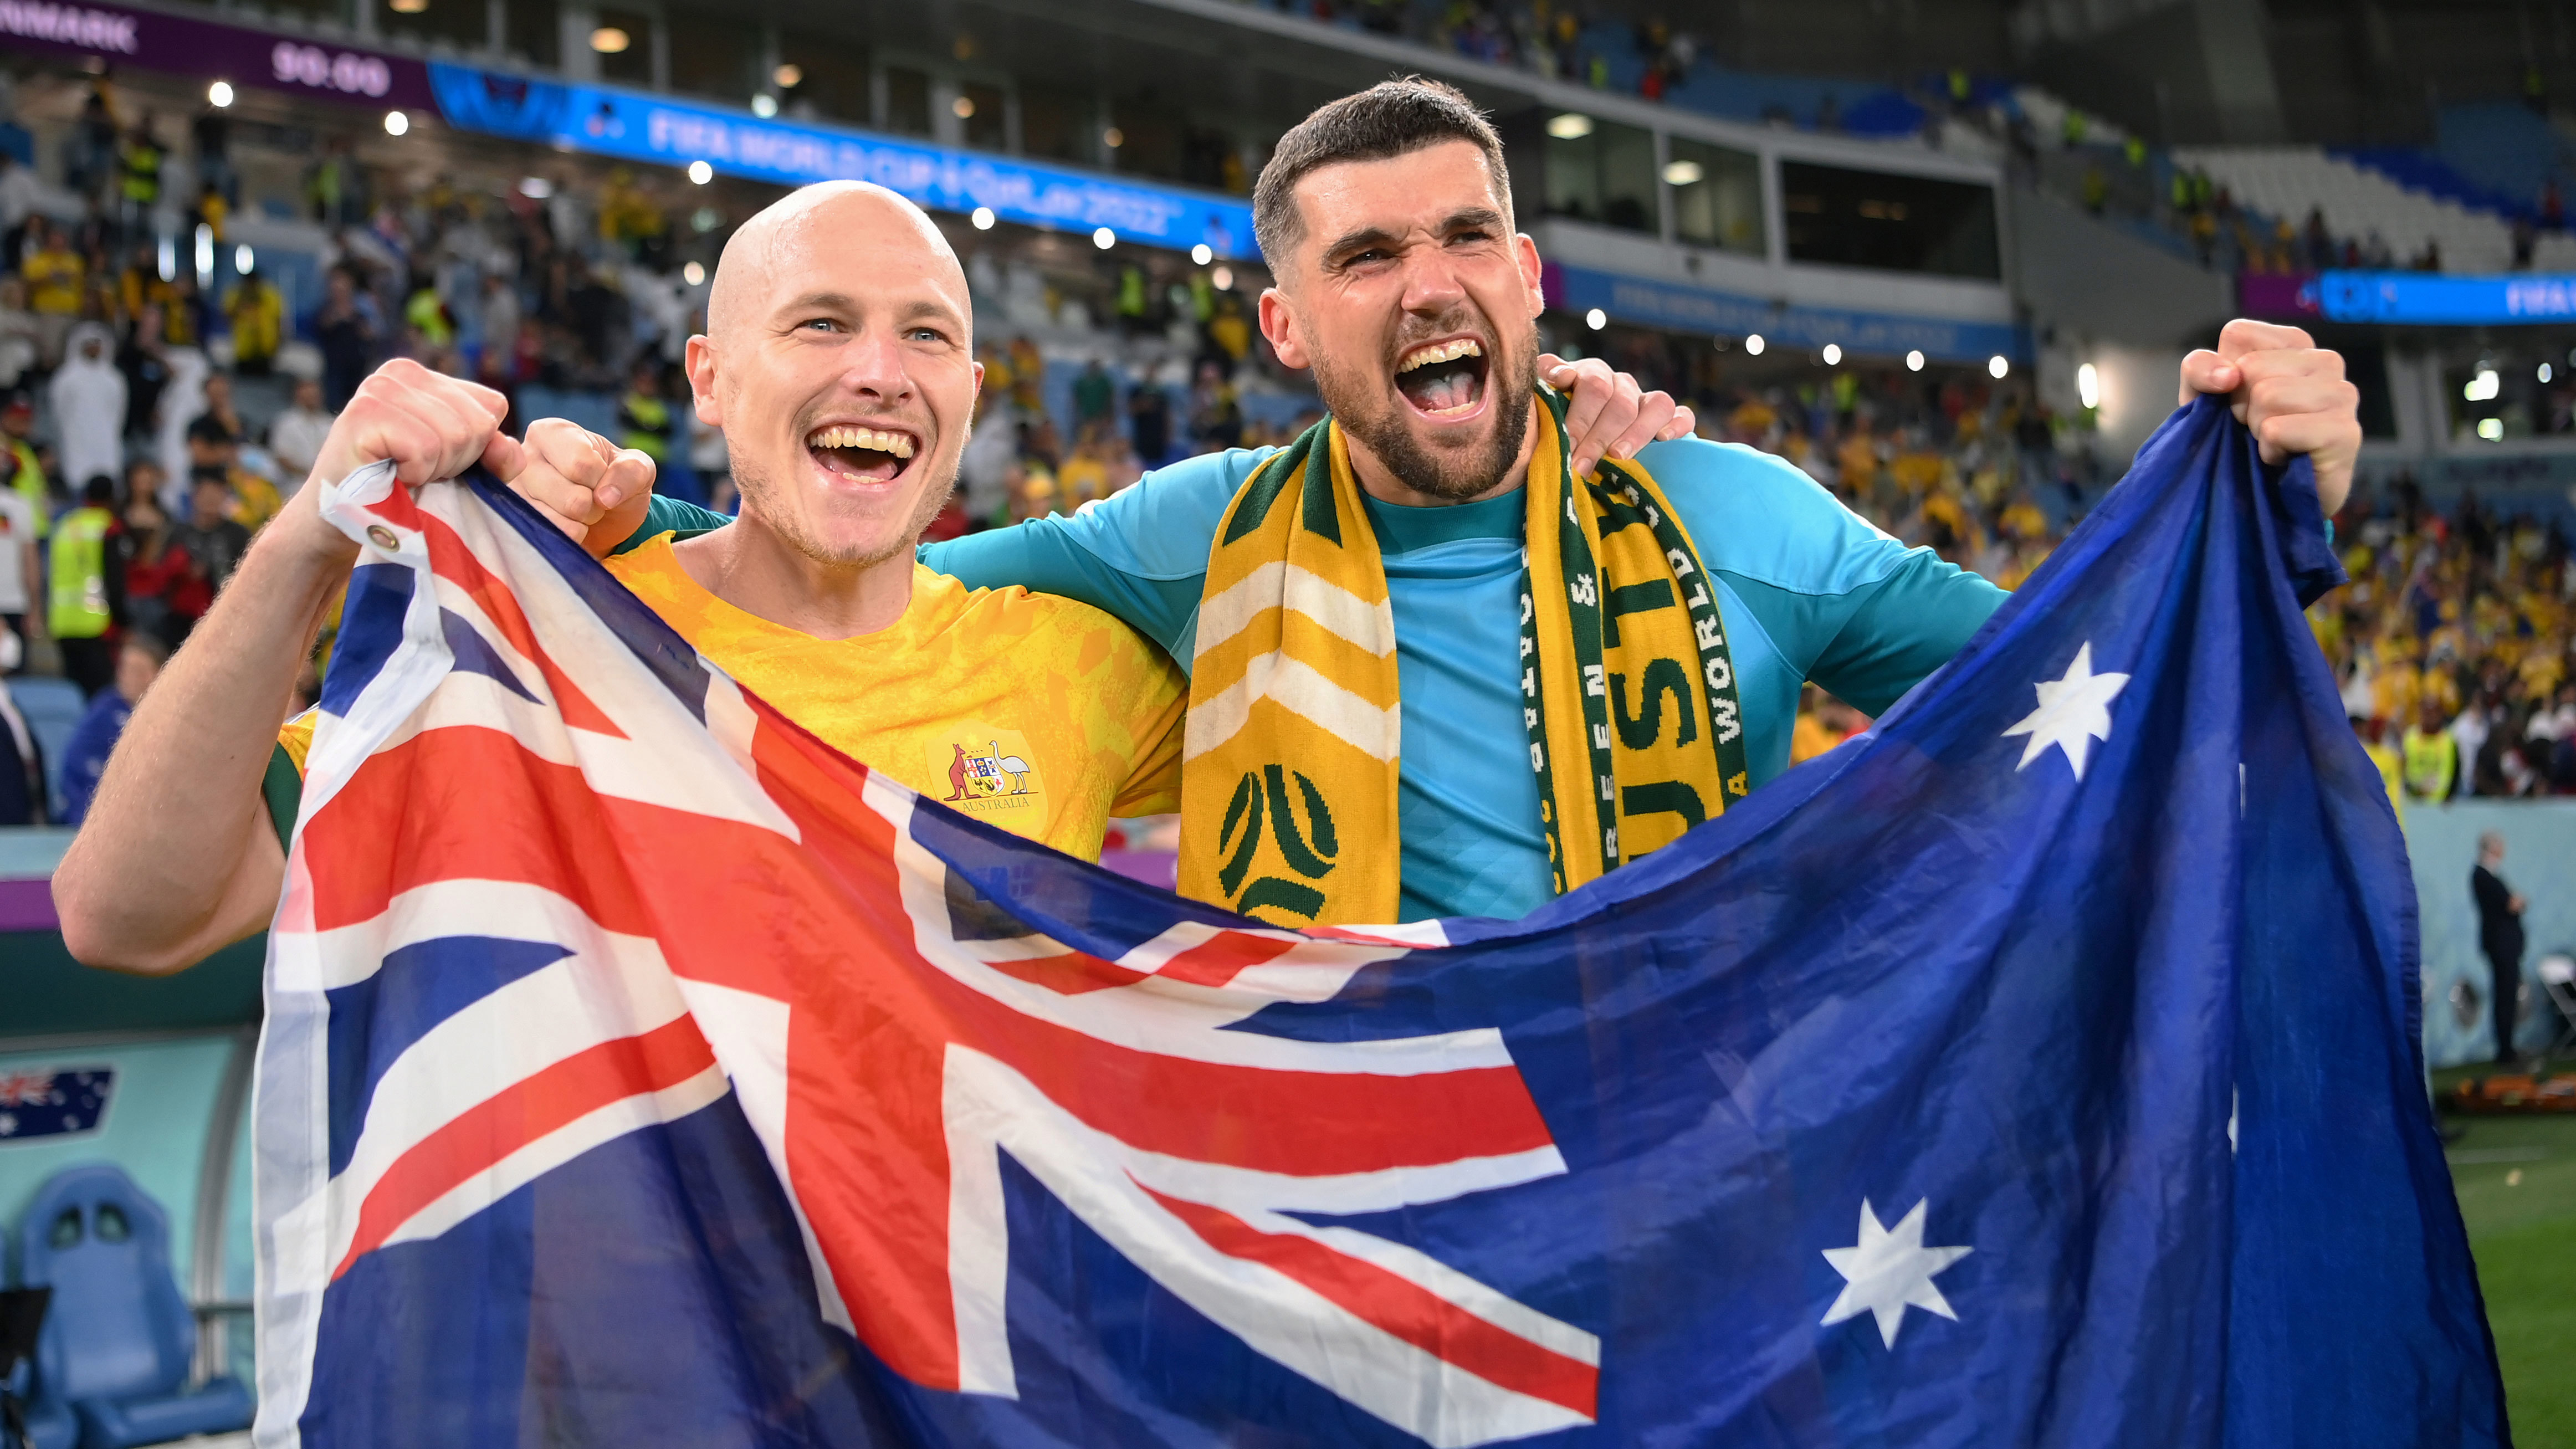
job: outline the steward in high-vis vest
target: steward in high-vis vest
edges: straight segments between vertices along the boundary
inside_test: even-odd
[[[113,484],[104,477],[93,478],[84,490],[82,505],[56,521],[49,546],[47,626],[63,656],[65,672],[91,697],[114,681],[114,661],[110,638],[118,622],[122,590],[111,537],[116,527]]]
[[[2459,770],[2458,741],[2443,727],[2438,710],[2428,705],[2422,712],[2419,724],[2406,730],[2401,741],[2403,783],[2408,794],[2424,800],[2443,801],[2451,795]]]
[[[0,439],[5,439],[7,454],[0,464],[9,470],[8,484],[28,502],[34,522],[34,536],[42,540],[49,531],[52,511],[45,473],[29,436],[34,422],[34,405],[23,395],[15,395],[0,405]]]
[[[643,452],[659,466],[666,461],[670,450],[672,410],[663,396],[659,371],[648,364],[637,368],[629,391],[619,403],[620,446]]]
[[[139,211],[147,211],[159,201],[164,154],[150,127],[150,118],[146,117],[119,149],[120,194],[128,204]]]

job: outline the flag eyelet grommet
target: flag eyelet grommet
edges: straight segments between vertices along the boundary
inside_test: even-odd
[[[399,541],[396,535],[389,529],[381,525],[370,525],[366,531],[367,539],[378,548],[388,552],[398,551]]]

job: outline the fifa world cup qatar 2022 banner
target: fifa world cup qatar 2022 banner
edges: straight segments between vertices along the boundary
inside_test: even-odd
[[[875,181],[929,208],[967,214],[984,207],[1003,220],[1088,233],[1106,227],[1120,239],[1185,251],[1204,244],[1220,259],[1257,257],[1249,206],[1240,199],[809,122],[751,115],[738,109],[607,86],[576,84],[443,61],[427,61],[308,34],[295,35],[127,5],[55,3],[51,0],[0,0],[0,48],[16,47],[268,88],[337,101],[433,114],[460,129],[662,166],[683,167],[702,161],[723,173],[790,186],[842,179]]]
[[[273,931],[256,1112],[262,1446],[318,1446],[1640,1445],[2487,1448],[2508,1442],[2492,1346],[2420,1072],[2413,903],[2399,829],[2299,609],[2340,577],[2305,466],[2268,470],[2221,399],[2201,399],[2152,439],[2132,473],[1969,647],[1861,738],[1783,776],[1716,820],[1526,918],[1293,933],[1152,889],[960,816],[837,755],[712,667],[527,505],[488,484],[400,490],[383,464],[327,488],[325,514],[361,543]]]
[[[927,208],[963,213],[986,207],[1003,220],[1088,233],[1105,226],[1121,239],[1185,251],[1204,243],[1221,259],[1256,256],[1249,205],[1239,199],[800,121],[752,116],[730,108],[613,88],[515,77],[444,62],[429,66],[442,113],[453,126],[671,167],[703,161],[720,172],[793,186],[834,179],[879,183]]]

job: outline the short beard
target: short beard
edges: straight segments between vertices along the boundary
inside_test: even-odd
[[[958,466],[954,460],[946,465],[944,477],[935,476],[925,487],[904,532],[886,547],[874,552],[835,548],[805,533],[788,510],[759,507],[770,491],[767,479],[737,469],[733,479],[744,501],[744,512],[759,512],[762,526],[813,562],[828,568],[866,569],[912,553],[929,524],[936,519],[954,491]]]
[[[1462,452],[1435,451],[1422,445],[1399,410],[1405,405],[1399,400],[1376,406],[1384,398],[1379,378],[1348,375],[1316,358],[1315,384],[1328,412],[1404,484],[1414,491],[1452,502],[1470,501],[1491,490],[1516,460],[1526,437],[1537,380],[1536,328],[1532,324],[1510,358],[1496,358],[1485,380],[1488,398],[1497,411],[1487,448]]]

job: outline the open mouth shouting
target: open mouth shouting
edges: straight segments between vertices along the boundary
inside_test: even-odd
[[[815,428],[806,436],[805,445],[820,471],[832,481],[863,486],[880,486],[892,483],[904,475],[919,451],[919,439],[909,430],[878,428],[847,424],[833,424]]]
[[[1433,421],[1447,423],[1473,419],[1483,408],[1490,363],[1483,345],[1474,338],[1456,337],[1415,346],[1399,358],[1394,379],[1395,387],[1416,412]]]

